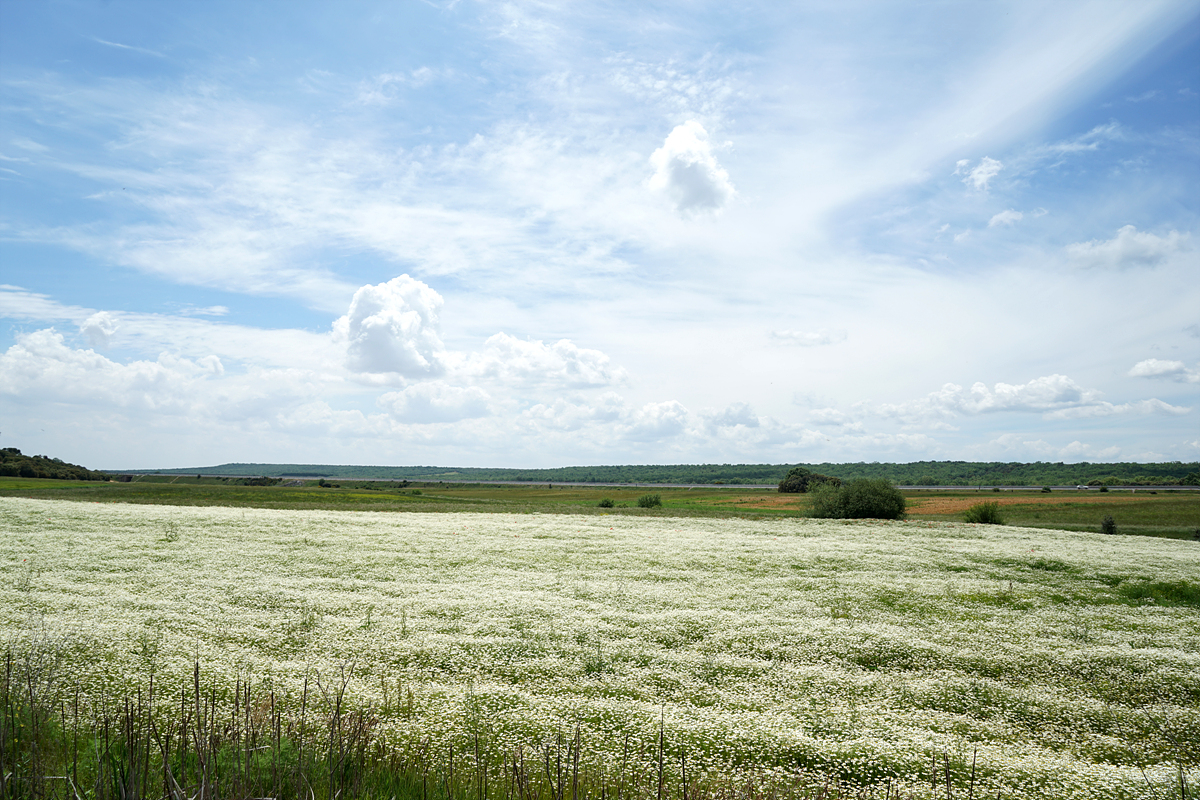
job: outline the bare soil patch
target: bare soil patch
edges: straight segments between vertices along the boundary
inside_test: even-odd
[[[931,515],[948,515],[961,513],[974,505],[984,502],[995,502],[1002,506],[1019,505],[1044,505],[1089,504],[1102,503],[1115,504],[1144,499],[1139,497],[1115,495],[1109,496],[1093,493],[1082,493],[1056,496],[1049,495],[1005,497],[992,494],[982,493],[977,497],[965,498],[909,498],[908,510],[912,513]]]

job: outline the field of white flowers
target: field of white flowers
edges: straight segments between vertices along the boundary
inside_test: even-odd
[[[389,742],[439,742],[486,729],[491,741],[532,745],[559,734],[589,741],[588,759],[635,758],[660,732],[695,774],[785,775],[805,770],[912,788],[951,781],[979,796],[1080,798],[1180,797],[1180,780],[1194,781],[1200,752],[1200,611],[1192,599],[1200,578],[1200,545],[1184,541],[959,524],[480,514],[408,514],[107,505],[0,498],[0,647],[82,685],[84,700],[144,686],[152,670],[160,686],[188,686],[197,660],[206,679],[233,686],[237,679],[293,696],[306,678],[349,679],[345,695],[356,705],[376,707]]]

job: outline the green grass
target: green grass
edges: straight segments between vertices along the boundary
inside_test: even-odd
[[[0,495],[47,499],[168,505],[420,512],[479,511],[568,513],[760,518],[804,516],[811,506],[808,495],[782,495],[773,490],[735,487],[707,488],[655,488],[663,507],[638,508],[646,487],[580,486],[557,484],[459,484],[439,482],[413,482],[406,487],[394,482],[331,480],[336,487],[319,488],[316,480],[303,480],[299,486],[252,487],[227,479],[189,475],[149,475],[128,483],[67,481],[0,477]],[[1200,492],[1126,492],[1090,493],[1062,492],[1046,495],[1037,490],[984,495],[973,490],[909,491],[909,518],[933,521],[961,521],[965,507],[944,513],[923,512],[929,502],[997,500],[1006,525],[1098,533],[1101,519],[1110,513],[1116,521],[1119,534],[1192,539],[1200,528]],[[597,507],[604,497],[613,500],[614,508]]]

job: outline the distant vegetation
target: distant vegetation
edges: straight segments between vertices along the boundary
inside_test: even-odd
[[[792,468],[778,485],[778,493],[804,493],[812,490],[819,486],[829,484],[836,487],[842,485],[842,479],[816,473],[804,467],[797,466]]]
[[[884,519],[897,520],[906,518],[906,497],[886,479],[858,478],[847,484],[822,483],[813,488],[810,516],[828,519]]]
[[[64,462],[57,458],[53,458],[42,455],[26,456],[19,449],[9,447],[0,449],[0,476],[92,481],[108,481],[112,477],[104,472],[90,470],[81,466]]]
[[[269,475],[286,479],[370,479],[459,482],[511,481],[537,483],[553,482],[736,485],[753,484],[777,485],[795,467],[846,481],[862,478],[882,478],[899,485],[926,486],[990,486],[1097,485],[1200,485],[1200,462],[1128,463],[1010,463],[1000,462],[926,461],[907,463],[733,464],[581,466],[543,469],[459,468],[428,466],[391,466],[237,463],[209,467],[154,470],[130,470],[139,473],[247,476]]]
[[[984,502],[970,506],[964,514],[964,521],[970,523],[1000,525],[1004,523],[998,502]]]

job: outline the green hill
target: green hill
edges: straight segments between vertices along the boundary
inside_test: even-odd
[[[778,482],[794,464],[727,464],[579,466],[539,469],[415,466],[236,463],[207,467],[126,471],[135,473],[246,476],[266,475],[287,478],[367,479],[458,482],[514,481],[535,483],[546,482],[681,484],[721,485],[770,484]],[[817,472],[849,480],[864,477],[889,479],[900,485],[991,486],[1047,485],[1072,485],[1097,481],[1111,485],[1175,485],[1192,482],[1200,485],[1200,463],[1092,463],[923,461],[907,463],[836,463],[800,464]]]

